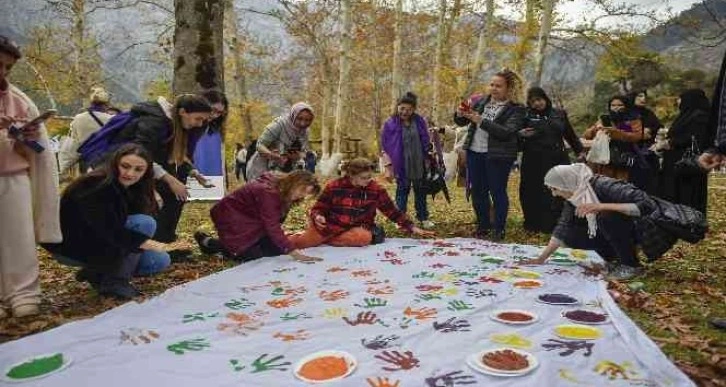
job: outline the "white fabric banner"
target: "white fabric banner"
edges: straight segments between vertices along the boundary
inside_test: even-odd
[[[665,357],[656,345],[618,308],[606,291],[604,282],[572,264],[601,261],[595,254],[561,249],[555,258],[559,265],[515,267],[516,257],[535,257],[540,247],[496,244],[471,239],[423,240],[392,239],[381,245],[362,248],[318,247],[306,253],[326,259],[312,266],[294,262],[287,256],[259,259],[172,289],[142,304],[129,303],[89,320],[76,322],[0,346],[0,362],[4,380],[42,373],[43,366],[8,369],[38,355],[61,354],[67,367],[25,385],[61,387],[92,386],[114,387],[147,386],[304,386],[293,371],[301,359],[320,350],[340,350],[352,355],[358,365],[348,377],[328,385],[343,386],[524,386],[693,386],[692,382]],[[471,354],[510,346],[532,354],[539,366],[522,376],[494,376],[477,371],[466,363]],[[555,327],[570,323],[562,313],[583,308],[609,318],[610,322],[577,328],[567,334],[584,335],[582,339],[565,339]],[[538,321],[528,325],[508,325],[491,319],[494,310],[515,309],[538,316]],[[567,294],[581,303],[573,306],[545,304],[536,300],[545,293]]]

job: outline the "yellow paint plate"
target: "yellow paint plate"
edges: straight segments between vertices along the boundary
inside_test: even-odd
[[[532,342],[528,339],[516,333],[494,334],[490,335],[490,340],[495,343],[509,346],[517,348],[527,349],[532,347]]]
[[[513,277],[517,278],[528,279],[537,279],[541,278],[541,274],[537,272],[525,270],[518,269],[514,269],[510,272]]]
[[[563,325],[559,325],[554,328],[554,333],[559,337],[567,339],[584,340],[593,340],[601,338],[603,334],[601,330],[595,327],[577,324],[565,324]]]

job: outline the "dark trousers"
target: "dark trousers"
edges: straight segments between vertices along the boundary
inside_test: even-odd
[[[241,182],[240,175],[241,173],[244,178],[246,182],[246,163],[242,163],[236,162],[235,165],[235,175],[237,180]]]
[[[615,212],[607,211],[598,214],[597,219],[598,229],[595,238],[589,238],[586,225],[579,227],[574,227],[570,228],[570,234],[565,237],[564,243],[569,247],[577,249],[590,250],[594,250],[605,259],[617,258],[621,264],[633,267],[639,267],[640,263],[637,257],[636,250],[636,235],[635,224],[631,217]]]
[[[489,216],[490,204],[490,196],[495,210],[495,220],[494,229],[499,232],[503,232],[505,228],[509,206],[509,200],[507,190],[508,179],[514,159],[489,159],[487,153],[482,153],[467,151],[467,169],[468,179],[471,185],[471,195],[473,207],[475,212],[479,231],[489,231],[492,227]]]
[[[264,257],[277,256],[283,253],[281,249],[271,241],[270,237],[264,236],[253,245],[242,253],[237,255],[230,254],[219,240],[214,238],[209,238],[205,243],[205,247],[209,249],[211,253],[221,253],[226,257],[244,262],[257,259]]]
[[[156,189],[163,201],[163,206],[156,216],[157,228],[153,238],[154,240],[165,243],[170,243],[177,240],[176,229],[180,219],[185,202],[178,200],[166,182],[157,179]],[[186,176],[176,176],[184,185],[186,182]]]
[[[421,180],[412,181],[408,179],[397,179],[396,196],[396,205],[400,211],[406,213],[407,211],[407,207],[408,197],[412,186],[413,186],[414,196],[414,204],[416,212],[416,218],[420,221],[428,220],[429,216],[427,206],[426,195],[421,185]]]

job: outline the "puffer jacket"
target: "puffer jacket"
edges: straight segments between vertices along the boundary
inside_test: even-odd
[[[524,128],[526,113],[525,108],[521,105],[510,101],[499,113],[493,121],[487,120],[483,120],[479,126],[474,125],[469,119],[454,114],[454,122],[459,126],[469,126],[463,149],[468,150],[471,145],[476,130],[483,130],[489,133],[488,144],[488,158],[493,159],[513,159],[517,157],[518,147],[518,131]],[[484,111],[484,108],[491,98],[491,96],[487,96],[472,107],[472,109],[480,114]]]

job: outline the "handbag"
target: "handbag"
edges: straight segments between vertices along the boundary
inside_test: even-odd
[[[701,153],[697,142],[695,136],[691,136],[691,145],[682,155],[680,160],[676,162],[674,166],[676,173],[683,175],[694,175],[706,173],[703,169],[699,168],[694,168],[694,164],[697,164],[696,161],[698,157]]]
[[[638,155],[633,151],[626,148],[631,144],[619,142],[610,142],[610,161],[609,165],[616,167],[627,168],[631,168],[635,165],[638,160]]]
[[[656,209],[648,216],[655,224],[678,238],[690,243],[696,243],[704,239],[705,235],[708,230],[708,224],[703,213],[693,208],[684,205],[672,203],[657,197],[651,197],[655,203]]]

